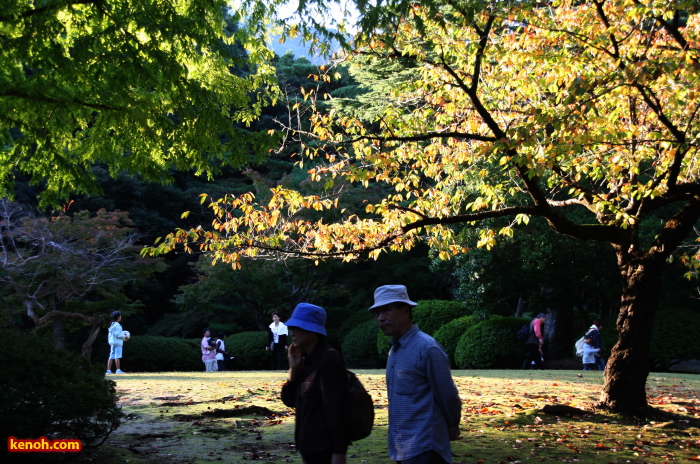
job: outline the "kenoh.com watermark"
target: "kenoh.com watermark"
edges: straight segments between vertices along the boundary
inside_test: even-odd
[[[82,442],[77,439],[62,439],[50,440],[45,437],[41,437],[37,439],[19,439],[15,437],[9,437],[7,441],[8,451],[13,452],[80,452],[82,449]]]

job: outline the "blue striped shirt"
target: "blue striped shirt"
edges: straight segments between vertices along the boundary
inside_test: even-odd
[[[418,325],[413,325],[398,341],[393,340],[387,363],[386,375],[389,404],[389,430],[388,437],[390,458],[395,461],[405,460],[434,449],[447,463],[452,463],[452,457],[448,429],[458,426],[461,414],[461,401],[450,371],[450,362],[443,348],[430,336],[419,330]]]

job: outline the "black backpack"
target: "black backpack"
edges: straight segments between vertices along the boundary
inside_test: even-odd
[[[361,382],[353,372],[346,370],[349,393],[349,406],[348,429],[349,437],[352,442],[368,437],[372,431],[374,418],[374,405],[371,396],[366,390]]]
[[[528,339],[530,331],[530,323],[529,323],[525,325],[517,332],[516,336],[516,340],[524,342]]]

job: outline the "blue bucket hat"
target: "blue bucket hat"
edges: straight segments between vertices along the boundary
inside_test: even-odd
[[[295,308],[291,317],[285,324],[289,327],[296,327],[323,335],[327,335],[325,328],[326,318],[326,313],[323,308],[307,303],[299,303]]]

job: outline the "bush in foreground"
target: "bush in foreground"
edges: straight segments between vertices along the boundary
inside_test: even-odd
[[[104,376],[104,365],[94,366],[82,357],[68,352],[55,350],[51,343],[36,336],[23,335],[9,330],[1,330],[0,335],[0,410],[0,436],[5,438],[12,436],[19,438],[38,438],[44,436],[50,439],[79,439],[87,446],[99,444],[119,425],[123,413],[117,406],[115,383]]]

